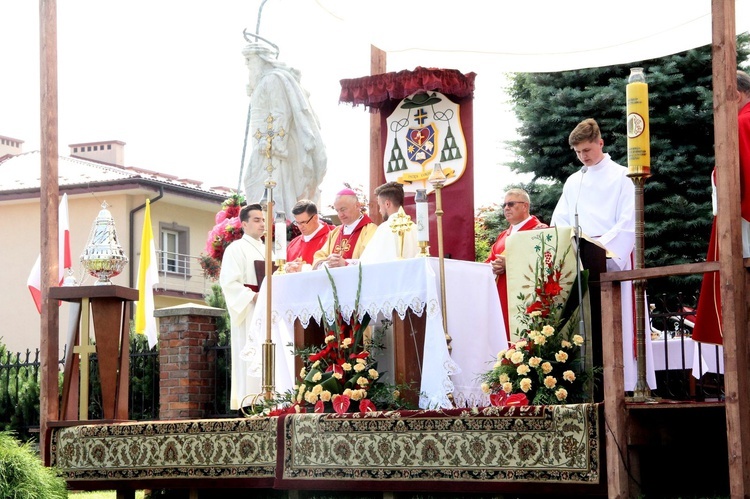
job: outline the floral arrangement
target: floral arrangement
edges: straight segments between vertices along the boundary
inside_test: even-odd
[[[243,233],[239,216],[241,208],[244,203],[244,196],[235,192],[221,204],[221,209],[215,216],[215,225],[208,234],[206,246],[206,250],[207,254],[202,254],[199,260],[200,264],[205,276],[214,279],[218,279],[220,270],[221,262],[226,247],[233,241],[241,238]]]
[[[517,332],[521,339],[498,353],[493,368],[482,376],[482,390],[489,394],[491,405],[547,405],[582,402],[587,399],[587,385],[593,374],[592,370],[584,371],[581,355],[584,338],[578,333],[578,293],[571,293],[565,298],[564,286],[577,286],[575,271],[564,271],[564,264],[570,253],[570,246],[560,255],[557,251],[557,229],[541,231],[536,237],[535,250],[537,256],[535,268],[529,267],[528,279],[533,284],[530,294],[518,296],[525,305],[519,307],[518,316],[523,328]],[[582,285],[586,283],[587,271],[582,271]]]
[[[366,332],[370,319],[366,313],[360,322],[358,317],[362,270],[359,266],[359,283],[354,309],[348,324],[345,320],[340,308],[336,286],[330,272],[325,268],[333,289],[334,305],[334,318],[327,326],[324,345],[295,352],[304,359],[304,366],[299,374],[298,382],[289,396],[285,406],[271,411],[269,415],[309,412],[321,413],[326,412],[344,413],[349,412],[369,412],[379,410],[385,406],[389,408],[399,408],[405,405],[399,390],[381,382],[376,360],[372,356],[373,343]]]

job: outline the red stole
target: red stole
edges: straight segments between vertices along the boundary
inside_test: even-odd
[[[510,339],[507,282],[505,273],[496,276],[496,282],[502,309],[507,339]],[[485,263],[489,263],[494,260],[505,251],[505,245],[507,237],[511,235],[512,226],[499,234],[497,240],[493,245]],[[520,231],[547,228],[548,226],[539,221],[535,216],[530,216],[532,217],[517,230]]]
[[[340,226],[333,248],[332,253],[338,253],[345,259],[351,259],[353,255],[354,249],[361,232],[362,228],[373,222],[365,213],[350,235],[343,235],[344,225]]]
[[[314,255],[326,242],[332,227],[321,221],[321,228],[310,240],[306,242],[303,235],[298,236],[291,241],[287,248],[287,261],[290,262],[300,257],[305,263],[312,264]]]

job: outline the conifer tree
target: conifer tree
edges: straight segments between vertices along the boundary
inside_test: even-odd
[[[590,117],[596,119],[601,129],[606,151],[619,164],[627,167],[625,118],[626,114],[625,89],[631,67],[644,67],[649,89],[651,156],[651,177],[646,181],[644,198],[645,230],[645,263],[649,267],[705,261],[712,218],[710,177],[714,164],[714,150],[711,47],[706,46],[661,58],[615,66],[551,73],[520,73],[512,75],[510,93],[520,125],[520,139],[510,144],[517,159],[509,165],[515,172],[534,172],[535,179],[528,188],[537,191],[532,198],[539,214],[552,213],[563,181],[581,166],[568,144],[568,135],[579,122]],[[702,275],[671,278],[668,282],[649,281],[649,294],[666,292],[676,286],[689,295],[697,295]],[[738,36],[738,64],[748,59],[750,35]],[[536,180],[552,181],[552,185],[546,186]]]

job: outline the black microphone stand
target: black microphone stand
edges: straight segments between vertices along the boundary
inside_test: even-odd
[[[580,258],[581,238],[581,229],[579,221],[578,206],[578,200],[580,197],[581,189],[583,181],[583,177],[587,171],[588,167],[584,165],[581,169],[581,181],[579,185],[579,192],[576,200],[574,218],[575,226],[574,230],[576,261],[577,283],[579,303],[579,334],[584,340],[581,346],[581,361],[582,369],[585,369],[586,351],[586,342],[584,311],[583,292],[581,278],[581,267],[582,263]]]

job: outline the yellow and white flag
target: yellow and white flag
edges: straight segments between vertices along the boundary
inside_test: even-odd
[[[135,330],[137,334],[146,334],[151,349],[157,344],[157,331],[156,320],[154,316],[154,299],[153,286],[157,284],[159,279],[154,241],[153,236],[150,212],[150,200],[147,199],[142,233],[137,286],[139,293],[139,297],[136,307]]]

